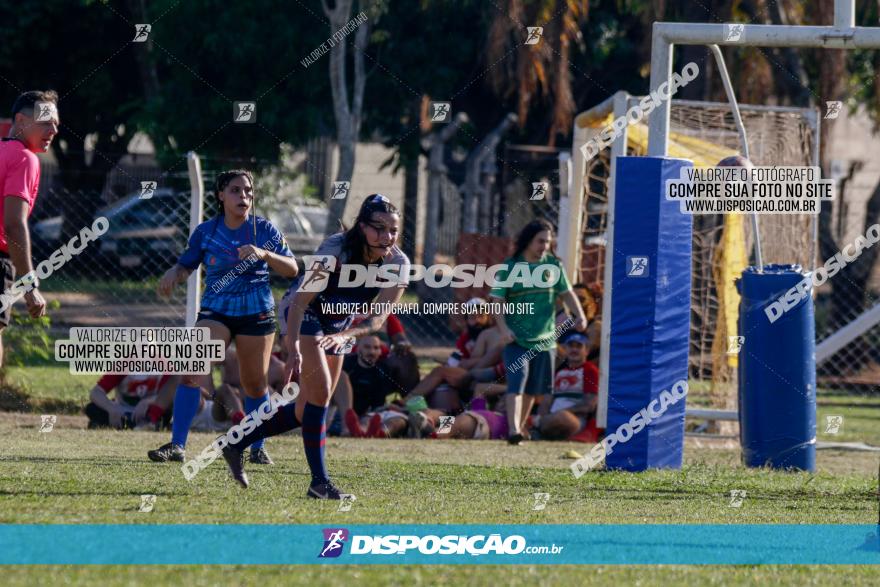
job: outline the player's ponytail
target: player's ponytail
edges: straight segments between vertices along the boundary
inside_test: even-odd
[[[350,263],[365,264],[364,251],[367,246],[367,239],[360,224],[371,222],[373,213],[386,213],[399,215],[399,211],[386,196],[377,193],[366,197],[362,204],[352,227],[347,229],[343,226],[345,232],[343,248]]]

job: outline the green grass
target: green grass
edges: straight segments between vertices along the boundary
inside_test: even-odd
[[[728,585],[754,585],[758,584],[803,586],[828,585],[874,585],[871,571],[863,567],[777,566],[695,567],[673,566],[595,566],[585,567],[569,566],[547,567],[521,566],[392,566],[377,565],[368,567],[344,566],[329,568],[298,566],[230,566],[214,567],[182,566],[26,567],[18,566],[4,567],[4,584],[11,586],[38,585],[40,575],[63,578],[64,584],[73,586],[116,585],[186,585],[196,587],[234,584],[249,586],[282,585],[353,585],[367,587],[390,585],[496,587],[503,585],[514,587],[530,586],[631,585],[685,585],[694,587]]]
[[[229,479],[221,463],[215,463],[188,483],[177,466],[149,463],[144,452],[167,441],[167,433],[95,431],[82,430],[83,418],[60,418],[52,433],[38,433],[39,416],[32,414],[0,415],[0,523],[115,523],[128,524],[231,523],[300,524],[335,523],[478,523],[531,524],[568,523],[597,524],[764,523],[874,524],[877,518],[877,455],[819,450],[817,474],[745,469],[739,465],[739,450],[729,445],[688,440],[682,471],[653,471],[637,474],[594,472],[575,480],[562,453],[572,448],[584,453],[588,445],[571,443],[531,443],[515,449],[499,442],[328,439],[329,468],[340,487],[359,496],[350,512],[338,512],[334,503],[306,501],[307,470],[299,438],[289,435],[269,440],[268,448],[277,464],[266,468],[249,467],[252,483],[246,500]],[[823,584],[831,576],[835,583],[870,585],[877,572],[868,567],[639,567],[387,568],[371,566],[328,569],[258,567],[238,569],[234,583],[340,584],[355,579],[359,585],[403,584],[510,585],[603,584],[616,580],[631,584],[746,584],[757,580],[796,585]],[[229,567],[150,567],[136,570],[126,567],[52,568],[51,574],[62,574],[68,584],[230,584]],[[5,569],[4,585],[33,584],[48,567]],[[545,511],[531,511],[534,491],[552,494]],[[193,433],[190,437],[191,452],[208,446],[214,435]],[[137,512],[141,494],[158,495],[153,513]],[[729,507],[730,489],[745,489],[748,494],[741,508]]]
[[[65,414],[80,413],[89,400],[89,394],[99,377],[95,375],[71,375],[67,364],[52,363],[54,364],[25,367],[6,367],[5,372],[5,382],[0,387],[0,410],[7,411]]]
[[[737,448],[706,449],[689,442],[683,470],[630,474],[618,472],[590,474],[578,480],[571,475],[562,453],[571,448],[583,452],[589,446],[575,443],[531,443],[516,451],[497,441],[382,441],[328,438],[329,465],[341,487],[359,496],[357,506],[344,518],[353,524],[383,521],[392,508],[395,522],[550,523],[874,523],[876,519],[876,456],[825,451],[819,453],[819,470],[815,475],[748,469],[739,466]],[[276,466],[251,470],[253,489],[245,503],[219,462],[188,483],[178,467],[152,464],[144,457],[147,450],[168,441],[165,433],[94,431],[69,428],[63,420],[52,433],[37,432],[38,415],[9,415],[0,424],[0,435],[7,439],[0,453],[0,522],[5,523],[156,523],[239,522],[243,516],[254,523],[318,523],[335,512],[333,504],[307,502],[303,497],[307,484],[307,471],[299,439],[288,435],[269,442]],[[156,510],[147,518],[136,511],[139,494],[159,494]],[[553,504],[544,511],[530,511],[533,492],[551,492]],[[745,508],[728,508],[730,489],[745,489],[749,496]],[[207,447],[215,435],[192,433],[190,451]]]
[[[563,455],[569,448],[585,454],[590,446],[572,443],[532,443],[514,450],[499,442],[328,439],[329,467],[340,487],[359,496],[351,512],[337,512],[334,504],[305,501],[306,469],[299,437],[286,436],[270,440],[268,447],[277,465],[261,469],[249,468],[253,485],[245,501],[218,462],[188,483],[177,466],[150,464],[144,452],[167,441],[167,433],[86,431],[83,416],[61,416],[53,433],[37,433],[40,413],[70,414],[79,412],[98,376],[71,376],[66,365],[7,368],[7,379],[19,393],[0,392],[0,405],[30,412],[0,414],[0,523],[121,523],[125,524],[234,523],[298,524],[303,523],[488,523],[763,524],[767,523],[876,524],[878,453],[818,450],[816,474],[743,469],[735,442],[686,441],[685,465],[681,471],[654,471],[637,474],[595,472],[574,480]],[[172,566],[32,567],[4,567],[4,585],[37,585],[49,573],[72,585],[210,585],[234,583],[245,585],[283,584],[432,585],[603,585],[613,582],[628,584],[742,585],[760,583],[792,585],[875,585],[876,571],[870,567],[744,566],[440,567],[242,567]],[[880,444],[880,397],[819,393],[817,419],[819,440]],[[825,415],[844,415],[844,426],[838,435],[824,434]],[[153,513],[137,512],[142,493],[158,495]],[[552,494],[545,511],[531,511],[533,492]],[[190,451],[206,448],[214,435],[192,433]],[[741,508],[728,507],[731,489],[747,491]],[[705,390],[695,385],[694,404],[706,397]],[[421,360],[424,373],[435,365],[432,361]]]
[[[832,395],[821,394],[817,399],[817,431],[819,440],[831,442],[863,442],[876,446],[880,446],[880,396]],[[844,418],[842,427],[837,434],[826,434],[826,416],[842,415]]]

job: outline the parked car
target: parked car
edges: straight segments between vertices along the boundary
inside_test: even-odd
[[[294,205],[280,213],[268,213],[268,218],[284,235],[290,249],[297,256],[313,254],[324,238],[324,232],[328,217],[328,210],[320,206]]]
[[[59,247],[63,220],[62,216],[58,215],[53,217],[46,218],[38,222],[33,223],[30,228],[31,246],[33,259],[38,263],[42,260],[47,258]]]
[[[189,233],[189,219],[190,197],[189,192],[176,192],[170,189],[158,189],[150,199],[141,199],[138,192],[97,213],[107,217],[110,223],[110,229],[98,242],[99,250],[107,260],[124,272],[135,272],[142,276],[159,274],[173,264],[185,247]]]
[[[60,240],[63,218],[63,216],[60,215],[48,218],[32,224],[30,232],[33,237],[38,238],[48,244],[57,244]]]
[[[96,216],[104,216],[109,220],[110,229],[95,243],[100,257],[118,272],[123,274],[158,275],[174,263],[184,249],[190,232],[189,219],[190,193],[164,188],[156,190],[152,198],[140,199],[140,192],[135,192],[116,202],[97,211]],[[269,218],[282,232],[295,255],[312,254],[322,241],[329,211],[320,206],[294,205],[277,214],[269,214]],[[63,220],[61,215],[34,223],[32,230],[46,257],[59,246]]]

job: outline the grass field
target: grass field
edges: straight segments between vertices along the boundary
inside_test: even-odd
[[[305,501],[307,470],[298,436],[271,439],[268,447],[277,465],[261,469],[249,468],[253,485],[245,499],[218,462],[188,483],[177,466],[150,464],[144,452],[167,441],[167,433],[88,431],[80,412],[97,377],[70,375],[65,364],[7,369],[7,386],[0,394],[4,408],[23,411],[0,413],[0,435],[7,439],[0,449],[0,523],[118,523],[122,524],[237,523],[293,524],[330,523],[679,524],[765,524],[770,523],[875,524],[878,517],[878,453],[819,450],[817,474],[743,469],[736,441],[687,439],[684,469],[636,474],[594,472],[577,481],[569,472],[565,451],[588,452],[589,445],[570,443],[533,443],[517,448],[493,442],[328,439],[329,467],[341,488],[358,496],[351,512],[336,512],[336,504]],[[47,571],[70,585],[187,584],[198,585],[237,584],[302,584],[355,582],[359,585],[410,584],[511,585],[604,584],[609,581],[649,585],[673,582],[690,585],[747,584],[759,581],[793,585],[876,584],[877,568],[849,566],[821,567],[798,566],[470,567],[338,567],[331,570],[305,567],[107,567],[6,567],[4,585],[40,584]],[[817,413],[818,440],[865,443],[880,446],[880,397],[819,393]],[[60,415],[52,433],[37,432],[41,413]],[[845,417],[839,434],[823,433],[827,414]],[[196,452],[209,445],[214,435],[191,434],[189,449]],[[551,499],[544,511],[532,511],[533,492],[549,492]],[[141,494],[158,495],[153,513],[138,512]],[[732,488],[747,491],[742,507],[729,507]],[[703,404],[707,391],[694,384],[688,402]]]
[[[62,579],[64,585],[88,586],[97,585],[184,585],[196,587],[235,584],[245,586],[304,585],[411,586],[454,586],[497,587],[501,585],[522,586],[639,585],[671,586],[786,585],[800,586],[839,585],[876,585],[876,570],[850,566],[742,566],[730,567],[708,566],[699,567],[667,566],[658,567],[640,566],[569,566],[547,567],[521,566],[390,566],[378,565],[369,567],[343,566],[331,569],[302,566],[228,566],[206,567],[179,566],[117,567],[4,567],[4,584],[9,586],[40,585],[45,576],[51,574],[53,580]]]
[[[0,451],[0,523],[42,523],[269,523],[527,523],[639,524],[676,523],[835,523],[876,524],[878,454],[819,450],[817,474],[743,469],[735,443],[688,439],[682,471],[655,471],[638,474],[595,472],[577,480],[567,470],[566,449],[587,450],[587,445],[571,443],[533,443],[517,448],[494,442],[328,439],[329,466],[340,487],[358,496],[351,512],[336,512],[336,504],[308,501],[304,497],[307,480],[300,439],[289,435],[271,440],[268,446],[277,465],[260,469],[250,466],[252,485],[246,500],[218,462],[187,483],[177,466],[151,464],[144,452],[168,440],[166,433],[86,431],[82,416],[60,416],[52,433],[38,433],[39,416],[32,414],[1,414],[0,433],[7,440]],[[635,567],[395,568],[370,566],[329,570],[301,568],[247,568],[234,583],[304,584],[329,578],[335,583],[350,579],[362,584],[494,584],[500,581],[514,585],[603,584],[610,580],[647,584],[681,581],[690,584],[743,584],[757,580],[796,584],[875,584],[877,569],[868,567]],[[113,567],[63,569],[68,584],[228,584],[229,568],[152,567],[139,571]],[[856,407],[835,405],[832,409],[845,415],[845,428],[856,439],[880,443],[877,404]],[[41,568],[9,568],[4,584],[37,584]],[[533,492],[547,492],[552,496],[545,510],[532,512]],[[153,513],[138,512],[141,494],[158,495]],[[730,489],[745,489],[748,495],[740,508],[730,507]],[[189,450],[202,450],[214,436],[193,433]]]

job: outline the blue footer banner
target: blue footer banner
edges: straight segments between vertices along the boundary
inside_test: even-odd
[[[867,525],[343,525],[60,525],[0,525],[0,564],[750,564],[880,564],[879,526]],[[133,544],[145,546],[134,550]]]

